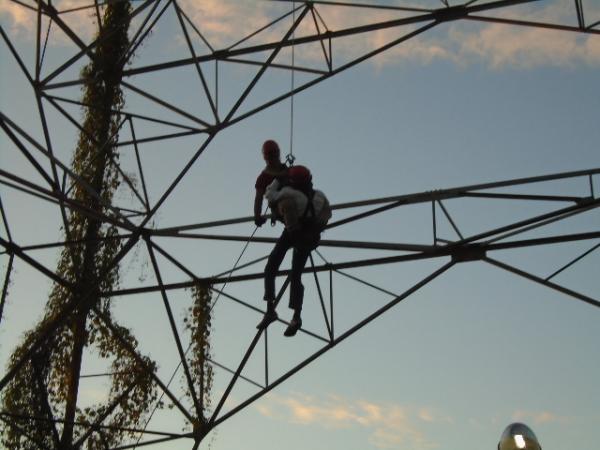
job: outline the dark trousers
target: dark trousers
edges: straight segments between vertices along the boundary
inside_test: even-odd
[[[293,247],[292,264],[290,278],[290,288],[289,307],[294,310],[299,312],[302,308],[304,288],[301,282],[301,275],[311,250],[302,250],[295,247],[290,234],[287,230],[284,230],[274,247],[268,259],[265,269],[265,294],[264,299],[268,301],[275,299],[275,278],[281,264],[288,250]]]

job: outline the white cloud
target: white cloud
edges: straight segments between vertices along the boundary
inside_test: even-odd
[[[426,422],[434,422],[435,420],[435,416],[434,412],[430,409],[428,408],[421,408],[418,412],[418,417],[422,420]]]
[[[542,66],[569,67],[577,64],[600,65],[600,39],[596,36],[580,36],[575,33],[559,32],[545,29],[508,27],[504,25],[494,24],[482,28],[478,33],[470,33],[455,28],[450,32],[450,37],[458,46],[458,60],[465,62],[478,59],[483,61],[490,67],[496,69],[505,67],[530,68]]]
[[[199,28],[203,35],[214,48],[222,48],[232,44],[261,28],[272,20],[270,12],[273,8],[266,2],[239,2],[239,0],[204,0],[200,3],[196,0],[179,0],[179,4],[181,8]]]
[[[10,33],[16,38],[32,42],[34,41],[36,34],[38,16],[36,11],[13,2],[6,0],[0,1],[0,17],[8,18],[10,25]],[[94,35],[96,30],[95,9],[84,9],[71,12],[60,14],[60,18],[84,41],[88,41]],[[56,45],[61,46],[71,42],[71,39],[53,22],[48,42],[51,45]],[[82,6],[81,0],[55,0],[52,3],[56,10],[60,12],[78,8]],[[48,28],[49,21],[46,15],[42,15],[41,31],[43,40]],[[35,10],[35,2],[32,3]]]
[[[373,59],[372,63],[380,68],[409,61],[425,65],[437,61],[446,61],[462,66],[474,63],[483,63],[492,69],[513,68],[525,69],[542,66],[567,67],[583,64],[593,66],[600,66],[600,36],[536,28],[459,21],[434,28],[435,32],[428,32],[400,44]],[[291,10],[291,4],[232,0],[179,0],[179,4],[214,48],[225,48],[262,27],[274,19]],[[362,36],[334,40],[334,60],[338,62],[355,58],[392,41],[411,28],[379,30]],[[336,30],[353,26],[398,18],[398,14],[383,10],[359,10],[355,8],[331,7],[316,5],[329,29]],[[567,24],[574,24],[575,9],[572,3],[559,2],[543,7],[536,5],[523,6],[518,10],[519,16],[531,20]],[[35,13],[13,2],[0,2],[0,15],[8,16],[11,23],[11,32],[30,40],[35,28]],[[63,16],[76,32],[88,39],[95,29],[92,11],[88,10],[83,12]],[[262,32],[247,44],[278,41],[291,23],[291,17],[279,24]],[[296,49],[297,60],[313,64],[324,59],[318,42]],[[314,34],[316,30],[310,13],[304,20],[296,35]],[[600,18],[600,5],[585,3],[587,18]],[[64,10],[80,4],[80,0],[55,0],[58,10]],[[62,33],[56,33],[55,43],[60,43]],[[175,41],[184,46],[184,41],[176,37]],[[502,15],[509,15],[512,9],[508,8]]]
[[[35,13],[29,9],[12,2],[2,1],[4,2],[0,2],[0,17],[7,17],[10,23],[10,30],[11,34],[23,37],[30,35],[35,19]]]
[[[518,410],[513,413],[512,420],[523,422],[531,422],[537,425],[541,424],[556,423],[565,423],[571,420],[567,417],[558,415],[552,412],[548,411],[532,411]]]
[[[600,65],[600,36],[567,31],[492,23],[457,21],[448,25],[445,34],[432,36],[427,32],[390,50],[377,59],[377,65],[383,66],[406,61],[428,64],[434,61],[449,61],[461,67],[473,63],[482,63],[493,69],[511,68],[528,69],[536,67],[570,67],[579,64],[594,66]],[[543,8],[532,6],[518,10],[520,19],[542,22],[574,25],[575,7],[571,4],[555,3]],[[392,30],[378,32],[373,44],[381,45],[392,40]],[[586,17],[600,17],[600,6],[586,4]],[[508,17],[516,14],[503,13]]]
[[[459,21],[447,26],[444,34],[435,33],[432,38],[429,32],[402,43],[374,58],[373,63],[379,68],[408,61],[424,64],[429,64],[435,61],[448,61],[461,66],[482,62],[492,69],[511,67],[525,69],[542,66],[567,67],[579,64],[600,65],[600,37],[571,32],[494,24],[476,24]],[[287,11],[270,3],[238,2],[231,0],[208,0],[200,3],[193,0],[184,0],[180,3],[201,26],[213,44],[218,47],[228,45],[266,24],[276,16]],[[411,28],[379,30],[357,38],[334,40],[334,59],[345,60],[359,56],[397,39],[401,32],[407,33]],[[318,6],[329,29],[337,30],[366,23],[373,23],[398,18],[398,13],[392,13],[381,10],[360,10],[360,15],[355,8],[330,7]],[[574,6],[561,3],[555,3],[543,8],[533,6],[519,10],[519,14],[536,21],[566,24],[573,24]],[[315,44],[297,51],[296,57],[308,62],[323,59],[320,47]],[[316,32],[312,18],[306,17],[297,35],[312,34]],[[282,34],[280,29],[276,32],[267,30],[261,33],[263,42],[278,40]],[[600,8],[594,5],[585,4],[587,17],[600,17]],[[287,19],[286,26],[291,25],[291,19]]]
[[[369,433],[369,442],[378,448],[386,449],[400,446],[418,449],[429,449],[437,446],[418,426],[439,421],[449,422],[449,418],[444,418],[432,408],[414,408],[393,404],[382,404],[361,400],[350,400],[334,395],[330,395],[325,398],[318,398],[301,394],[294,394],[290,396],[280,396],[272,393],[257,408],[258,412],[263,416],[276,420],[282,420],[301,425],[321,427],[327,429],[347,429],[355,427],[367,429]]]

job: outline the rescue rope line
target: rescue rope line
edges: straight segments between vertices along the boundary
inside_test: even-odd
[[[39,65],[40,71],[43,64],[46,52],[46,50],[50,33],[52,23],[52,19],[50,16],[49,20],[44,43],[42,53],[40,58]]]
[[[289,166],[293,166],[295,159],[293,152],[294,130],[294,98],[295,76],[295,47],[293,44],[291,47],[291,70],[290,93],[291,91],[290,100],[290,131],[289,152],[286,158],[286,162]],[[293,25],[296,21],[296,15],[295,0],[292,3],[292,15]],[[295,39],[295,28],[292,34],[292,40]]]

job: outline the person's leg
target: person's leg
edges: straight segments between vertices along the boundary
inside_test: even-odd
[[[291,246],[288,233],[285,229],[277,241],[267,261],[264,272],[265,274],[264,283],[265,289],[264,300],[269,301],[275,301],[275,278],[281,264],[287,252]]]
[[[289,307],[295,311],[300,311],[302,308],[304,288],[301,281],[302,271],[303,271],[310,252],[305,250],[301,250],[294,248],[293,252],[291,272],[290,275],[290,290]]]
[[[264,328],[277,319],[277,315],[275,311],[275,280],[276,274],[288,250],[291,246],[288,233],[284,230],[284,231],[276,243],[269,257],[264,271],[265,275],[264,280],[265,289],[264,294],[264,300],[267,301],[267,311],[261,322],[257,326],[257,328]]]
[[[295,335],[302,325],[301,316],[302,305],[303,303],[304,288],[301,281],[302,272],[311,251],[305,250],[301,250],[294,248],[290,278],[290,295],[289,306],[294,312],[291,322],[285,332],[285,336],[291,336]]]

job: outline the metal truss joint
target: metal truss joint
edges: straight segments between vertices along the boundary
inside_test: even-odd
[[[11,241],[3,241],[2,244],[9,255],[18,255],[20,250],[19,246],[13,242]]]
[[[57,17],[59,13],[58,12],[58,11],[52,3],[51,1],[43,5],[46,13],[47,14],[53,18]]]
[[[576,200],[576,203],[580,206],[586,206],[592,204],[596,199],[592,196],[588,196],[590,197],[583,197]]]
[[[213,56],[215,59],[216,60],[225,60],[228,58],[229,54],[229,50],[227,49],[219,49],[221,50],[217,50],[213,51]]]
[[[202,442],[206,435],[211,431],[212,427],[204,418],[200,418],[195,420],[193,424],[193,429],[192,433],[193,437],[196,442]]]
[[[214,136],[218,134],[221,131],[228,126],[227,123],[226,123],[219,121],[220,122],[216,122],[213,126],[212,124],[207,131],[207,132],[210,136]]]
[[[437,9],[432,12],[433,17],[437,22],[441,22],[457,20],[463,18],[468,15],[468,11],[465,5],[450,6],[452,7],[441,8]]]
[[[137,240],[141,239],[145,242],[150,242],[150,239],[153,234],[152,230],[148,228],[142,227],[140,227],[137,231],[136,236],[135,236]]]
[[[431,200],[434,201],[444,198],[443,193],[441,189],[434,189],[436,190],[432,190],[426,191],[425,195]]]
[[[470,244],[468,245],[460,246],[453,250],[451,254],[453,263],[465,262],[474,261],[480,260],[486,257],[486,250],[484,246],[480,244]]]

